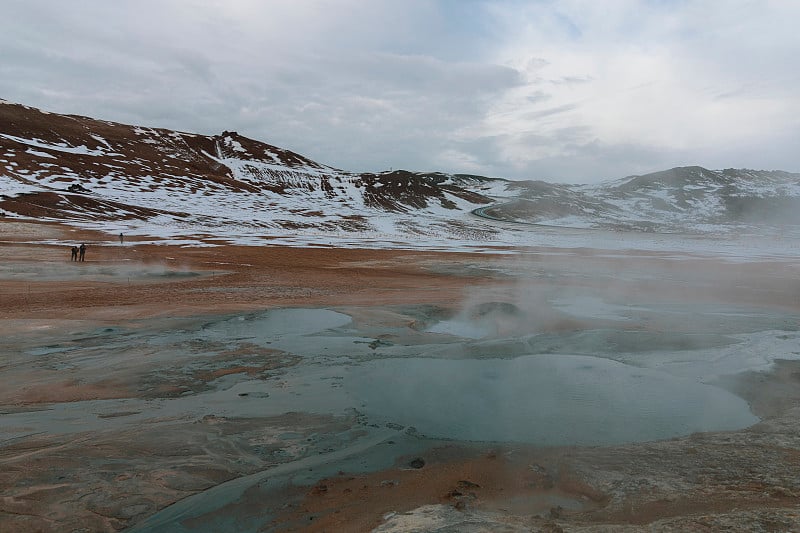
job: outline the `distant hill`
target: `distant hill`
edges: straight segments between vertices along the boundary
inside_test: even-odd
[[[359,229],[369,225],[370,210],[402,212],[429,208],[458,209],[491,202],[489,198],[459,185],[471,179],[435,174],[419,174],[402,171],[373,174],[349,173],[315,162],[296,153],[225,131],[219,135],[209,136],[107,122],[86,117],[49,113],[7,102],[0,105],[0,193],[0,210],[40,218],[101,221],[167,216],[179,221],[199,216],[224,217],[239,208],[246,210],[243,216],[233,216],[231,221],[263,227],[296,227],[310,225],[330,228]]]
[[[517,198],[506,203],[484,209],[485,214],[504,220],[551,225],[653,231],[684,231],[723,230],[726,225],[800,225],[800,175],[781,171],[764,171],[744,169],[711,170],[691,165],[594,185],[567,186],[536,181],[512,183],[509,188],[517,192]]]
[[[699,167],[684,167],[593,185],[565,185],[534,181],[513,181],[466,174],[423,173],[400,170],[378,173],[347,172],[321,164],[299,154],[227,131],[211,136],[109,122],[86,117],[51,113],[0,100],[0,216],[60,221],[83,227],[130,231],[157,236],[187,236],[224,240],[233,235],[259,240],[275,235],[308,234],[356,234],[376,239],[436,237],[442,239],[501,240],[501,232],[491,219],[515,223],[647,231],[709,231],[742,224],[800,225],[800,174],[740,169],[710,170]]]

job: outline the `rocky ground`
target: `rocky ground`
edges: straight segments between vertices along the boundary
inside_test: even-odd
[[[52,413],[62,403],[108,399],[159,400],[191,395],[246,379],[262,379],[280,386],[284,370],[302,364],[298,357],[245,342],[215,346],[175,343],[184,358],[177,363],[146,340],[125,351],[103,344],[116,327],[146,339],[153,320],[169,320],[176,331],[198,317],[285,307],[325,308],[345,311],[373,345],[418,343],[420,324],[458,311],[476,290],[498,294],[519,289],[508,269],[524,260],[516,255],[451,254],[396,250],[224,246],[183,248],[127,240],[122,246],[115,236],[52,225],[0,221],[0,370],[0,531],[111,531],[148,526],[147,520],[161,509],[230,481],[300,461],[316,461],[300,482],[251,485],[235,503],[206,516],[207,526],[188,519],[165,530],[214,530],[215,517],[230,526],[229,513],[258,518],[256,529],[282,531],[724,531],[800,531],[800,364],[790,360],[724,380],[723,386],[746,400],[762,422],[741,431],[694,434],[670,440],[602,447],[533,447],[528,445],[419,440],[405,427],[379,442],[390,450],[368,469],[343,461],[323,466],[325,455],[357,447],[372,430],[354,412],[336,417],[294,411],[268,416],[217,417],[212,413],[189,420],[181,418],[115,425],[115,421],[144,415],[125,411],[104,411],[96,427],[30,432],[2,423],[12,413]],[[719,262],[701,257],[674,260],[664,255],[548,250],[525,259],[540,275],[526,290],[541,290],[564,281],[552,273],[569,272],[570,285],[608,291],[609,279],[638,297],[658,296],[662,301],[736,302],[800,316],[800,288],[783,262]],[[545,331],[565,332],[587,328],[587,320],[543,311],[538,322]],[[85,360],[108,362],[88,367],[82,361],[51,358],[47,367],[29,354],[57,345],[72,345]],[[69,263],[69,246],[83,242],[88,246],[85,264]]]

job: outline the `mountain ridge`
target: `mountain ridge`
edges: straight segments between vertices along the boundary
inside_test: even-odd
[[[143,234],[224,236],[228,233],[263,237],[292,231],[383,235],[405,239],[435,235],[440,238],[502,240],[502,230],[485,219],[530,224],[640,231],[703,231],[744,224],[800,224],[800,173],[738,169],[711,170],[698,166],[686,166],[589,185],[554,184],[539,180],[513,180],[475,175],[399,170],[357,173],[333,168],[291,151],[228,131],[213,136],[117,123],[76,115],[62,115],[0,100],[0,210],[7,216],[61,221],[94,228],[122,228]]]

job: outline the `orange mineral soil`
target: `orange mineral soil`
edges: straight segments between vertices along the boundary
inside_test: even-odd
[[[608,255],[592,250],[529,250],[524,254],[481,254],[335,248],[248,247],[240,246],[184,247],[149,243],[65,226],[0,219],[0,430],[0,532],[116,531],[136,526],[171,504],[234,479],[336,448],[341,442],[326,442],[320,435],[358,435],[358,418],[294,412],[262,417],[218,417],[211,413],[197,419],[89,427],[68,432],[27,432],[2,421],[15,413],[46,413],[55,406],[76,401],[173,398],[202,392],[225,380],[262,379],[281,384],[281,370],[303,364],[299,357],[246,342],[213,350],[214,356],[167,370],[156,358],[170,355],[144,351],[76,375],[66,359],[58,368],[39,365],[30,348],[43,340],[98,328],[138,328],[155,320],[176,320],[289,307],[333,309],[352,316],[354,327],[372,333],[377,347],[382,340],[411,343],[420,337],[419,316],[402,310],[417,305],[457,314],[478,293],[499,299],[520,292],[518,278],[496,274],[507,266],[570,273],[570,290],[590,290],[594,294],[628,294],[665,303],[747,305],[800,317],[800,283],[785,263],[767,261],[738,263],[688,255],[678,260],[662,254]],[[540,448],[516,443],[435,442],[409,453],[399,450],[390,467],[354,471],[308,473],[304,482],[244,493],[235,509],[223,508],[216,513],[263,514],[262,531],[432,531],[446,523],[461,531],[800,531],[800,364],[781,360],[768,369],[721,381],[721,386],[745,399],[762,422],[746,430],[696,434],[664,441],[609,446]],[[536,326],[540,332],[557,333],[604,327],[605,321],[542,309]],[[525,283],[526,295],[552,291],[562,281],[542,275]],[[70,246],[87,244],[86,262],[70,262]],[[124,410],[102,415],[98,424],[135,415]],[[408,331],[401,339],[380,334],[389,327]],[[658,331],[660,325],[636,324],[630,329]],[[183,527],[200,527],[189,519]]]

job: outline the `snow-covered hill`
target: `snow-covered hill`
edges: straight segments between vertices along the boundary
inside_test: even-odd
[[[800,174],[736,169],[710,170],[699,167],[684,167],[592,185],[564,185],[535,181],[511,181],[464,174],[418,173],[400,170],[380,173],[351,173],[320,164],[301,155],[227,131],[211,136],[120,124],[84,117],[51,113],[0,100],[0,212],[4,217],[62,221],[80,227],[208,243],[219,241],[246,243],[281,242],[299,244],[384,242],[388,245],[421,244],[450,247],[530,243],[530,225],[663,232],[717,233],[746,228],[800,225]],[[511,223],[527,227],[528,235],[521,236]]]
[[[570,227],[588,227],[645,231],[688,232],[727,232],[741,227],[800,225],[800,175],[781,171],[763,171],[744,169],[710,170],[694,166],[684,167],[592,185],[555,185],[539,181],[511,183],[508,189],[516,194],[508,202],[480,209],[483,214],[503,220]]]
[[[226,131],[219,135],[207,136],[100,121],[85,117],[60,115],[5,102],[0,107],[0,209],[13,216],[64,221],[88,227],[167,236],[237,237],[267,238],[288,233],[353,233],[390,236],[398,234],[434,234],[456,238],[491,237],[464,223],[473,208],[493,201],[482,193],[494,181],[478,177],[396,171],[374,174],[345,172],[307,159],[300,155]]]

